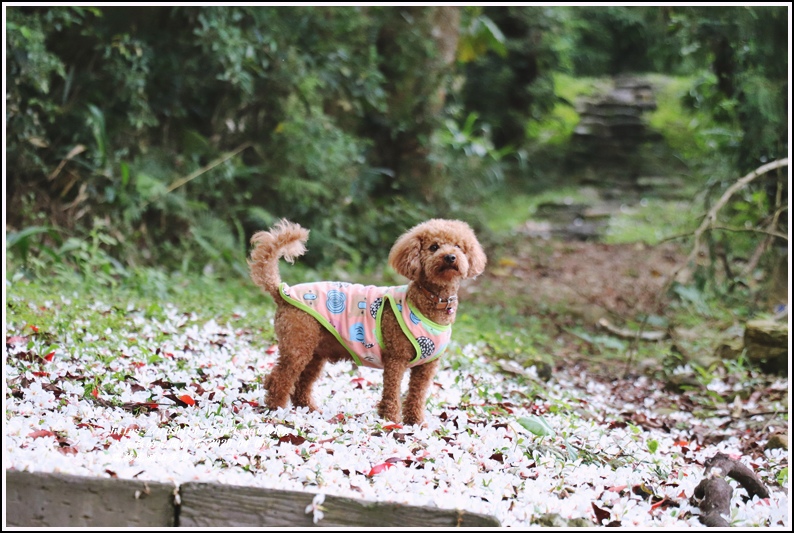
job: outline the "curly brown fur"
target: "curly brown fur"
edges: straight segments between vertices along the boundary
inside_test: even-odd
[[[311,315],[284,301],[279,292],[278,259],[282,257],[291,262],[304,253],[309,231],[294,223],[282,220],[269,231],[256,233],[251,241],[254,246],[249,263],[252,280],[266,292],[272,295],[277,305],[274,327],[279,343],[279,356],[275,366],[265,382],[267,406],[272,409],[286,407],[290,399],[293,405],[317,409],[312,397],[312,388],[326,361],[334,362],[352,359],[344,346]],[[471,228],[464,222],[453,220],[431,219],[405,232],[394,244],[389,255],[389,264],[400,274],[410,279],[405,297],[426,317],[439,324],[453,324],[456,315],[457,293],[461,280],[475,277],[483,272],[487,259]],[[377,408],[379,416],[392,421],[418,424],[424,421],[424,407],[433,377],[439,365],[437,360],[410,368],[409,388],[405,400],[400,403],[400,386],[405,373],[416,354],[413,345],[402,330],[390,306],[384,306],[381,321],[383,344],[383,393]]]

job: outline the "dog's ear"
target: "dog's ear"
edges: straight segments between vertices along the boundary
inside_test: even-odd
[[[469,269],[467,274],[467,278],[474,278],[480,275],[484,271],[487,261],[487,257],[477,239],[472,236],[470,241],[465,245],[466,254],[469,260]]]
[[[389,265],[399,274],[411,280],[417,279],[421,270],[420,254],[421,250],[421,241],[418,236],[418,233],[415,228],[403,234],[394,244],[391,249],[388,260]]]

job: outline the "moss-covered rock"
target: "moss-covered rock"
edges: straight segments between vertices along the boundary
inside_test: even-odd
[[[770,320],[753,320],[747,322],[744,337],[744,343],[748,359],[755,364],[759,365],[764,371],[782,375],[788,375],[788,361],[789,357],[788,342],[789,333],[787,324]]]

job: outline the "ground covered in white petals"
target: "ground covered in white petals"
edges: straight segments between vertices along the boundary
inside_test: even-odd
[[[454,346],[444,358],[431,393],[426,427],[393,425],[377,418],[374,407],[380,395],[380,372],[347,364],[328,365],[315,390],[321,412],[287,409],[270,412],[263,407],[262,379],[275,362],[277,346],[265,351],[257,334],[231,320],[222,323],[166,305],[155,316],[128,303],[96,301],[84,316],[118,314],[120,327],[98,331],[90,319],[77,318],[47,331],[10,313],[6,326],[4,468],[180,483],[196,481],[305,491],[311,493],[466,510],[495,516],[505,527],[539,524],[545,515],[627,527],[702,527],[692,493],[704,476],[704,461],[721,451],[746,464],[770,489],[770,498],[751,498],[735,480],[729,522],[734,526],[785,526],[790,523],[787,450],[764,448],[765,439],[788,422],[763,414],[733,418],[728,411],[711,418],[696,418],[686,409],[656,412],[659,403],[669,406],[676,396],[648,378],[605,383],[577,367],[558,366],[548,382],[536,377],[531,367],[520,374],[505,372],[497,361],[485,359],[480,345]],[[54,316],[74,303],[55,294],[49,301],[30,301],[11,295],[9,303]],[[781,398],[777,409],[787,415],[787,381],[781,380],[767,386]],[[746,428],[763,420],[764,431],[753,430],[754,446],[748,446]]]

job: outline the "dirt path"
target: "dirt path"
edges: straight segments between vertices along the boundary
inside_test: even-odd
[[[647,313],[659,313],[664,300],[658,296],[666,280],[685,258],[678,247],[671,244],[652,246],[641,244],[606,244],[597,242],[547,241],[530,238],[517,239],[503,250],[495,259],[495,263],[478,283],[480,287],[474,295],[477,300],[488,302],[493,295],[514,299],[520,308],[531,314],[534,309],[554,309],[595,322],[599,318],[608,316],[621,321]]]

